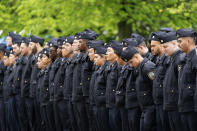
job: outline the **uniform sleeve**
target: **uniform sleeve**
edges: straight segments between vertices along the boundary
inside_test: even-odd
[[[192,67],[192,71],[195,72],[196,80],[196,90],[197,88],[197,57],[196,55],[192,61],[193,61]]]
[[[144,72],[150,80],[153,80],[154,78],[154,74],[156,67],[154,63],[150,61],[148,61],[145,66],[144,68]]]

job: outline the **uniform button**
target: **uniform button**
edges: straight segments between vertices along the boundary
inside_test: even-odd
[[[113,93],[115,91],[113,88]]]
[[[175,90],[171,90],[172,94],[174,91]]]
[[[132,88],[132,91],[136,90]]]
[[[81,86],[84,84],[80,83],[80,87]]]
[[[147,93],[144,93],[144,97],[146,94]]]
[[[190,86],[187,88],[192,88]]]
[[[102,95],[105,93],[101,92]]]
[[[87,79],[90,80],[90,78]]]
[[[1,85],[3,85],[3,82],[1,82]]]
[[[27,83],[26,79],[25,82],[26,83]]]
[[[54,82],[52,85],[54,86]]]
[[[161,83],[160,86],[161,87],[162,87]]]
[[[62,88],[62,86],[59,87]]]
[[[20,80],[18,77],[18,82]]]
[[[48,88],[45,89],[48,91]]]

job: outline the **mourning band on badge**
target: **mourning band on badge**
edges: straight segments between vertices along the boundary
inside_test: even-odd
[[[154,72],[152,72],[154,71],[150,72],[147,74],[150,80],[153,80],[154,78]]]

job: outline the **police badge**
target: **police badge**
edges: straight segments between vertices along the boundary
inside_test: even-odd
[[[181,65],[178,65],[178,71],[182,70],[181,69]]]

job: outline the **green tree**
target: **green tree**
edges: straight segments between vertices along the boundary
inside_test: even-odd
[[[52,36],[56,37],[63,36],[76,33],[85,29],[85,28],[89,28],[96,31],[99,35],[98,39],[102,39],[108,41],[112,39],[121,40],[125,38],[130,36],[132,32],[139,33],[147,38],[151,31],[158,31],[162,27],[171,27],[174,29],[193,27],[191,28],[197,29],[197,16],[197,3],[193,0],[133,0],[2,0],[0,3],[0,29],[4,31],[2,35],[6,35],[8,31],[12,30],[17,32],[17,33],[21,32],[24,36],[32,34],[43,36]]]

